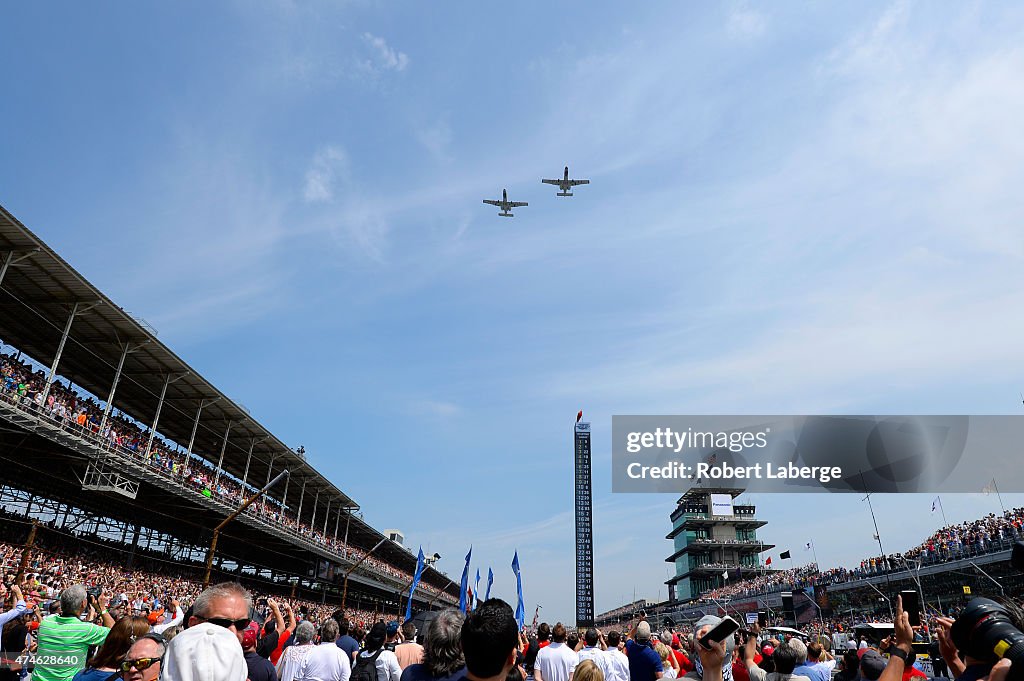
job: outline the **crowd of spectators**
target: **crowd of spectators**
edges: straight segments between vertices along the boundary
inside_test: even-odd
[[[36,414],[40,414],[68,432],[87,439],[97,446],[144,463],[167,477],[169,481],[197,494],[236,506],[257,489],[219,470],[194,452],[191,456],[179,446],[166,441],[157,435],[150,436],[150,430],[113,408],[104,420],[102,405],[92,396],[82,394],[59,381],[54,381],[46,392],[47,373],[32,366],[15,354],[0,354],[0,399]],[[245,511],[249,515],[290,530],[308,541],[328,548],[349,562],[355,563],[365,558],[357,571],[377,579],[385,577],[398,584],[408,584],[412,578],[411,574],[373,555],[366,557],[366,552],[337,538],[329,527],[327,533],[298,520],[292,508],[283,508],[278,500],[264,496]],[[435,596],[440,590],[423,579],[417,587]]]
[[[1024,508],[1014,508],[1001,515],[991,513],[981,518],[942,527],[916,546],[905,552],[867,558],[861,561],[858,567],[851,569],[839,567],[820,572],[816,563],[779,571],[772,571],[724,585],[711,591],[708,595],[716,599],[756,596],[773,592],[856,581],[870,576],[900,571],[928,564],[972,557],[1012,547],[1013,542],[1024,538]]]

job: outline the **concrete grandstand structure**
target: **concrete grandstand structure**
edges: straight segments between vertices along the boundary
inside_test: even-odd
[[[119,534],[129,554],[142,541],[162,547],[173,558],[191,562],[205,555],[213,528],[238,507],[240,502],[286,469],[291,474],[267,492],[266,503],[249,508],[222,532],[217,549],[214,579],[256,579],[329,602],[340,602],[343,574],[348,573],[348,599],[394,612],[407,591],[417,557],[362,520],[357,503],[257,421],[244,406],[230,399],[158,339],[156,331],[115,304],[9,213],[0,206],[0,341],[22,361],[42,370],[46,382],[37,402],[0,392],[0,508],[24,509],[25,514],[64,529],[91,526],[108,538]],[[48,394],[58,389],[95,401],[103,411],[89,427],[59,419],[45,409]],[[457,603],[459,587],[446,575],[428,566],[413,600],[416,608]],[[114,421],[135,424],[146,436],[128,448],[105,436]],[[191,469],[203,471],[203,484],[191,484]],[[217,493],[229,482],[234,495]],[[159,445],[165,466],[153,459]]]

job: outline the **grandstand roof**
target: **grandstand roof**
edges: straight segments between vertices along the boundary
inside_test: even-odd
[[[330,502],[332,510],[357,510],[359,505],[258,422],[244,406],[231,399],[161,342],[152,326],[117,305],[0,205],[0,267],[12,260],[0,285],[0,338],[34,359],[52,365],[62,334],[75,305],[79,305],[57,372],[93,395],[104,398],[109,394],[123,350],[127,344],[133,349],[125,358],[122,377],[113,400],[114,407],[148,428],[152,424],[165,382],[169,378],[157,433],[186,447],[190,439],[197,411],[203,405],[192,452],[216,464],[230,423],[222,470],[242,480],[250,447],[253,453],[247,481],[258,486],[286,467],[291,473],[289,502],[296,505],[301,484],[306,483],[306,505],[319,493],[319,506]],[[362,520],[359,515],[351,515],[350,542],[371,546],[384,536]],[[377,554],[400,565],[415,563],[415,557],[398,545],[381,547]],[[284,488],[280,484],[269,494],[280,500]]]

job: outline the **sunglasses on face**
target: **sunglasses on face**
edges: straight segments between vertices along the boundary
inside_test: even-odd
[[[251,619],[249,618],[244,618],[235,620],[226,618],[200,618],[205,621],[224,628],[229,628],[234,626],[237,631],[241,631],[250,625]]]
[[[144,671],[154,664],[159,663],[162,658],[140,658],[136,660],[125,660],[120,666],[121,671],[125,674],[134,668],[140,671]]]

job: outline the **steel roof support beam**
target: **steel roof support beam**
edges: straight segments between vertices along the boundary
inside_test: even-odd
[[[299,506],[298,507],[298,511],[296,515],[296,520],[301,523],[301,514],[303,505],[305,488],[306,486],[306,481],[304,478],[303,483],[301,490]]]
[[[318,488],[313,504],[313,511],[310,523],[310,527],[311,531],[315,531],[315,524],[316,518],[317,506],[319,495],[319,490]]]
[[[325,538],[327,537],[327,526],[328,522],[331,503],[331,501],[329,498],[326,511],[324,519],[324,525],[322,533]]]
[[[219,458],[214,480],[214,486],[218,485],[220,474],[221,476],[223,462],[230,432],[233,422],[229,420],[226,429]]]
[[[103,433],[111,410],[115,394],[122,375],[123,366],[127,355],[137,351],[149,340],[132,348],[130,343],[125,343],[117,368],[112,386],[106,402],[99,430],[101,434]]]
[[[56,376],[56,371],[63,353],[73,320],[78,314],[83,313],[97,306],[99,303],[92,304],[80,309],[80,303],[76,302],[73,306],[62,334],[61,340],[43,391],[42,398],[42,403],[44,408],[51,388]]]
[[[345,532],[343,542],[344,549],[343,554],[347,559],[348,538],[349,532],[349,528],[352,515],[352,509],[346,509],[346,521]]]
[[[256,441],[257,440],[253,439],[248,452],[246,464],[243,476],[242,483],[243,493],[244,493],[248,477],[251,461],[253,451]]]
[[[284,492],[281,504],[282,521],[286,508],[288,491],[290,480],[290,475],[286,482]]]
[[[220,397],[208,401],[206,400],[200,400],[200,406],[198,407],[192,431],[187,449],[186,459],[191,456],[195,438],[202,410],[207,406],[209,406],[215,403],[221,399]]]
[[[8,252],[0,269],[0,283],[1,285],[9,268],[9,267],[33,255],[40,250],[37,248],[29,251],[22,251],[20,256],[18,255],[19,251],[15,251],[13,250]]]
[[[334,540],[336,544],[338,534],[338,530],[340,523],[341,512],[336,512],[336,522],[334,530]]]
[[[151,451],[153,442],[159,421],[165,399],[167,389],[170,384],[179,380],[189,375],[189,371],[172,379],[172,374],[167,374],[162,388],[154,420],[151,427],[146,447],[144,451],[144,457],[149,458]]]

